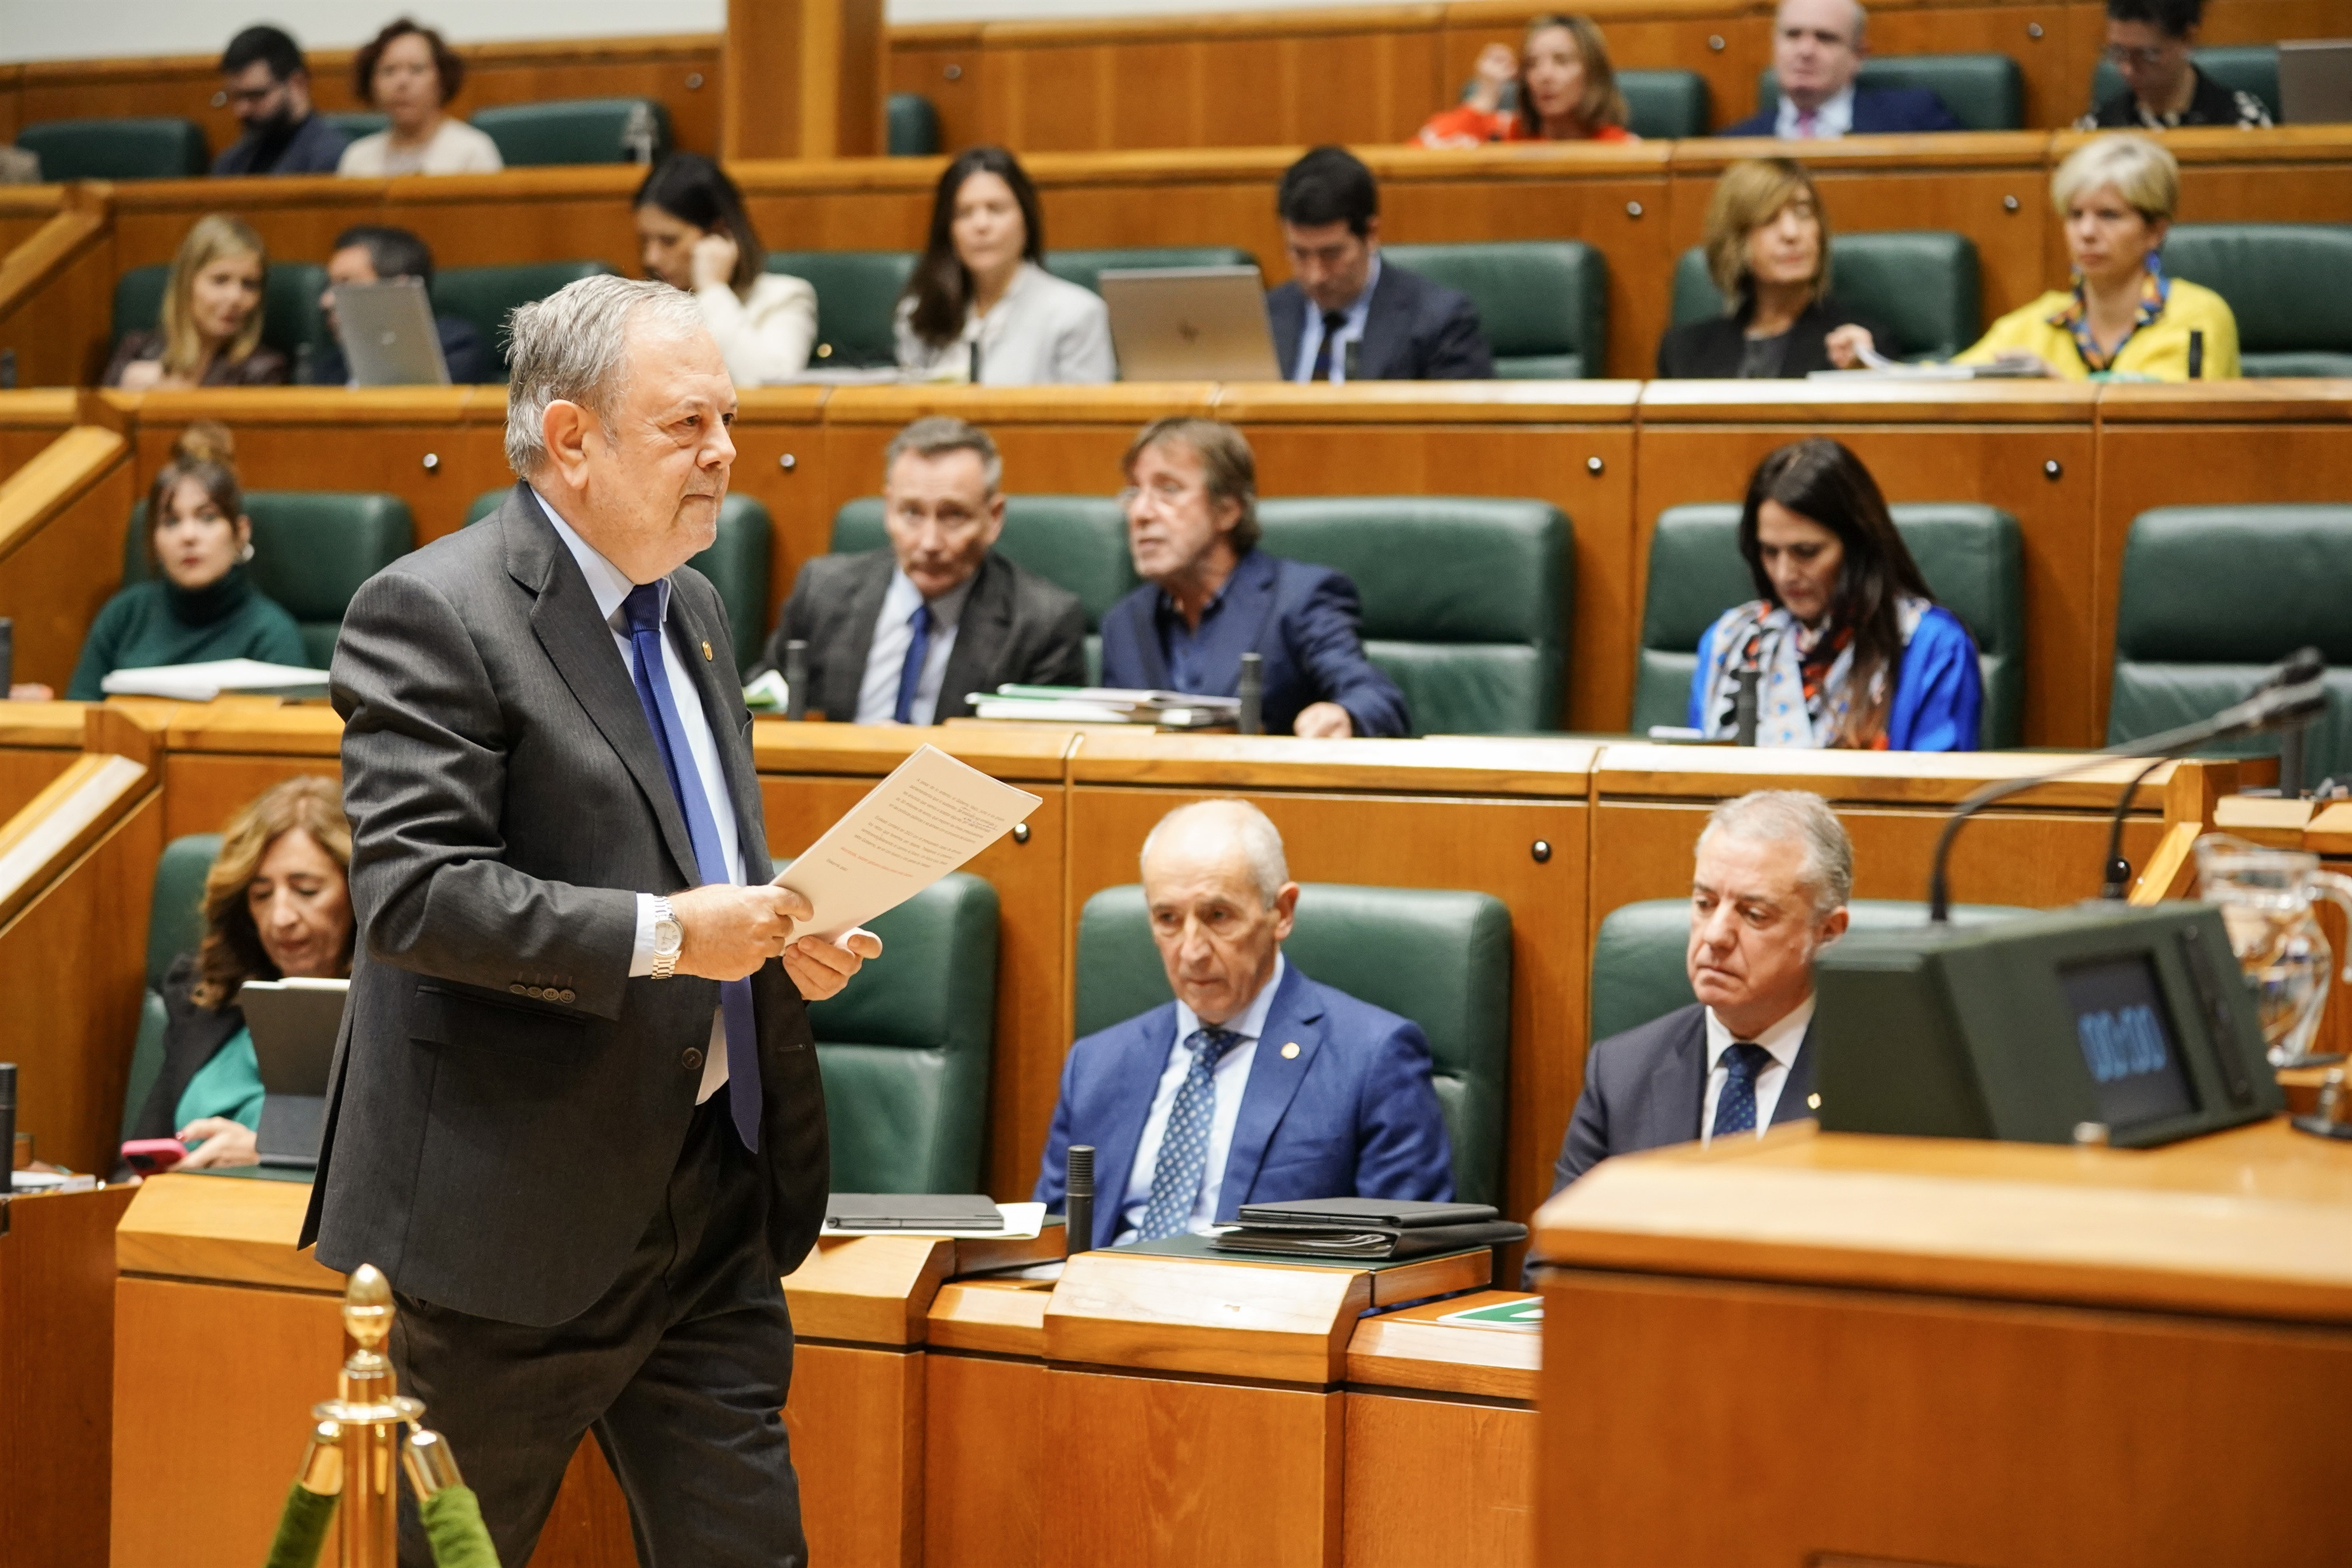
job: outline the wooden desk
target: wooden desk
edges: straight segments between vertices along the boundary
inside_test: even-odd
[[[77,423],[62,430],[0,479],[0,613],[15,621],[13,681],[44,683],[61,695],[67,690],[87,630],[121,578],[121,535],[133,497],[133,468],[124,437],[99,424]]]
[[[1694,1145],[1611,1161],[1545,1207],[1536,1221],[1546,1305],[1540,1561],[1554,1565],[1680,1562],[1781,1566],[1815,1561],[1963,1563],[1978,1568],[2341,1562],[2341,1500],[2311,1469],[2334,1448],[2352,1387],[2352,1148],[2294,1133],[2279,1120],[2146,1152],[1818,1134],[1807,1124],[1702,1152]]]

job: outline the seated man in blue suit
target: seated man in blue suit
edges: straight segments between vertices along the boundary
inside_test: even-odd
[[[1965,129],[1936,93],[1925,89],[1859,89],[1854,80],[1867,54],[1866,15],[1859,0],[1781,0],[1775,20],[1774,74],[1780,95],[1778,105],[1725,128],[1726,136],[1774,136],[1785,140],[1830,139],[1846,135],[1952,131]]]
[[[1326,146],[1309,152],[1285,172],[1276,205],[1294,278],[1267,293],[1266,303],[1279,374],[1296,382],[1488,379],[1495,373],[1475,308],[1467,297],[1381,259],[1377,185],[1369,168],[1343,148]]]
[[[1814,1113],[1813,1061],[1805,1045],[1813,1012],[1812,966],[1816,954],[1847,929],[1853,853],[1843,827],[1820,796],[1799,791],[1759,791],[1717,806],[1697,841],[1685,970],[1699,1001],[1593,1045],[1586,1059],[1584,1083],[1556,1166],[1555,1193],[1611,1155],[1690,1141],[1748,1135]]]
[[[1363,653],[1359,597],[1348,578],[1331,570],[1259,552],[1254,455],[1234,426],[1204,419],[1166,418],[1144,427],[1126,455],[1123,501],[1136,570],[1147,583],[1113,605],[1101,621],[1102,676],[1106,686],[1232,696],[1238,692],[1241,655],[1251,651],[1262,655],[1262,716],[1265,733],[1317,737],[1405,735],[1411,727],[1402,693]]]
[[[1056,1211],[1064,1205],[1066,1149],[1076,1144],[1096,1147],[1095,1246],[1207,1231],[1247,1203],[1339,1197],[1446,1200],[1453,1197],[1449,1140],[1433,1086],[1429,1046],[1416,1024],[1309,979],[1281,955],[1301,890],[1288,880],[1279,833],[1255,806],[1230,799],[1182,806],[1163,818],[1145,841],[1140,867],[1153,935],[1176,1000],[1076,1042],[1068,1054],[1034,1197]]]

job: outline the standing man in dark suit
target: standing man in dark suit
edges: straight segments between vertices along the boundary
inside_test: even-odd
[[[582,1433],[593,1431],[629,1500],[640,1551],[649,1563],[800,1564],[807,1558],[782,1412],[793,1343],[778,1277],[796,1266],[822,1223],[829,1168],[824,1101],[803,999],[832,996],[879,946],[869,934],[794,938],[808,901],[773,884],[729,630],[716,591],[684,562],[712,541],[733,458],[734,389],[691,298],[661,283],[585,278],[514,314],[506,455],[521,481],[492,517],[406,557],[364,584],[350,607],[333,664],[359,939],[305,1236],[331,1268],[381,1267],[396,1292],[392,1354],[404,1390],[425,1399],[476,1489],[501,1560],[526,1563]],[[404,1521],[403,1563],[430,1560],[413,1515]]]
[[[1263,657],[1261,712],[1265,733],[1317,737],[1406,735],[1411,727],[1402,692],[1364,654],[1356,588],[1343,573],[1259,551],[1254,455],[1236,428],[1213,420],[1171,417],[1146,425],[1128,450],[1123,503],[1136,570],[1147,582],[1106,612],[1102,623],[1102,675],[1108,686],[1230,696],[1238,692],[1241,656],[1254,651]]]
[[[1065,1200],[1066,1150],[1075,1143],[1097,1147],[1096,1246],[1168,1237],[1232,1221],[1242,1204],[1338,1197],[1446,1200],[1453,1195],[1449,1140],[1433,1085],[1430,1049],[1417,1024],[1311,980],[1283,956],[1301,889],[1288,879],[1279,831],[1253,804],[1216,799],[1175,809],[1147,836],[1139,862],[1150,925],[1175,1000],[1076,1042],[1067,1058],[1034,1197],[1058,1210]]]
[[[1279,372],[1295,382],[1489,379],[1495,374],[1475,308],[1465,296],[1384,261],[1381,255],[1377,185],[1369,168],[1343,148],[1326,146],[1312,150],[1285,172],[1276,204],[1294,279],[1268,292],[1267,308]]]
[[[993,692],[1002,683],[1082,686],[1086,682],[1084,609],[1076,596],[994,551],[1004,520],[1001,456],[987,433],[956,417],[929,417],[902,429],[886,449],[884,497],[887,549],[814,558],[803,566],[754,675],[783,665],[787,640],[807,643],[808,710],[839,722],[925,724],[971,714],[970,694]]]
[[[1697,841],[1686,970],[1697,1002],[1593,1045],[1587,1057],[1583,1086],[1555,1169],[1555,1193],[1611,1155],[1690,1141],[1748,1134],[1813,1114],[1813,1062],[1806,1043],[1813,1012],[1812,966],[1816,954],[1847,929],[1853,853],[1843,829],[1821,797],[1801,791],[1757,791],[1717,807]]]
[[[1953,131],[1966,129],[1934,91],[1923,89],[1860,89],[1854,83],[1867,52],[1866,13],[1858,0],[1780,0],[1774,28],[1774,74],[1779,91],[1779,104],[1725,128],[1725,136],[1774,136],[1783,140],[1832,139],[1851,134],[1890,134]]]

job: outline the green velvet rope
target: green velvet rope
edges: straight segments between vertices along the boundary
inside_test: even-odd
[[[336,1495],[313,1492],[297,1482],[291,1488],[264,1568],[316,1568],[338,1501]]]
[[[480,1513],[478,1497],[469,1488],[461,1485],[447,1488],[420,1504],[420,1518],[428,1539],[436,1568],[499,1568],[499,1561]]]

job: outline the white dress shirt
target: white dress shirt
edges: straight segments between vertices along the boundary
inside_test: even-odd
[[[1196,1234],[1209,1231],[1217,1215],[1227,1159],[1257,1042],[1286,968],[1286,959],[1278,954],[1274,973],[1246,1009],[1221,1027],[1238,1037],[1213,1069],[1212,1082],[1215,1098],[1201,1187],[1185,1228]],[[1179,999],[1169,1056],[1137,1148],[1114,1246],[1135,1240],[1150,1199],[1157,1162],[1173,1105],[1194,1058],[1182,1043],[1202,1025],[1191,1009]]]
[[[917,607],[926,601],[904,570],[895,568],[876,622],[861,684],[856,723],[882,724],[893,722],[906,658],[913,640],[912,620]],[[909,724],[928,726],[935,722],[942,685],[962,612],[978,575],[977,571],[946,593],[929,601],[932,623],[925,661],[909,711]]]
[[[1815,1009],[1815,998],[1810,994],[1804,1001],[1751,1041],[1767,1051],[1771,1060],[1759,1071],[1755,1082],[1755,1135],[1761,1137],[1770,1125],[1779,1099]],[[1700,1142],[1710,1143],[1719,1099],[1729,1072],[1723,1060],[1727,1050],[1738,1040],[1709,1008],[1705,1015],[1708,1071],[1700,1122]]]
[[[686,736],[691,758],[679,758],[682,785],[701,789],[713,818],[730,882],[740,885],[747,882],[740,846],[739,827],[725,783],[714,734],[675,638],[666,638],[664,664],[669,690]],[[634,691],[637,665],[635,651],[621,605],[635,585],[625,573],[574,531],[548,499],[533,487],[533,494],[582,570],[599,611],[613,633]],[[723,1017],[716,1008],[697,1103],[707,1101],[729,1078]],[[653,895],[640,891],[630,977],[648,976],[654,967]],[[665,634],[672,584],[666,578],[657,584]]]
[[[1345,320],[1334,336],[1328,379],[1334,384],[1347,382],[1346,347],[1361,341],[1368,320],[1370,302],[1381,276],[1382,262],[1377,251],[1372,257],[1363,289],[1344,311]],[[1291,380],[1303,382],[1309,380],[1323,339],[1322,312],[1310,297],[1303,299],[1304,322]]]
[[[502,157],[493,139],[456,116],[445,116],[432,135],[419,147],[395,148],[389,129],[352,141],[339,161],[337,173],[348,177],[389,177],[416,174],[436,175],[494,172],[503,170]]]
[[[1811,130],[1800,130],[1800,111],[1792,100],[1783,95],[1780,99],[1776,116],[1775,136],[1786,140],[1842,138],[1851,133],[1855,96],[1855,88],[1850,84],[1815,110]]]
[[[1117,367],[1105,302],[1092,291],[1057,277],[1031,262],[1024,260],[1003,295],[983,317],[968,308],[962,333],[946,345],[931,346],[911,329],[912,299],[901,300],[895,320],[898,366],[914,381],[1006,385],[1105,383],[1117,380]],[[971,375],[972,348],[979,347],[980,374]]]

